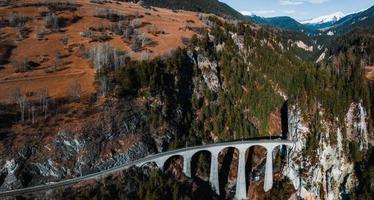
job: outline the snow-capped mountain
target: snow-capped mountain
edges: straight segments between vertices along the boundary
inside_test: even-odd
[[[345,16],[347,16],[344,13],[339,11],[328,15],[315,18],[307,20],[302,21],[299,23],[304,24],[316,24],[331,23],[331,22],[333,23],[339,20]]]
[[[247,16],[254,16],[255,14],[253,12],[249,11],[239,11],[242,15]]]
[[[366,29],[374,27],[374,6],[373,6],[368,9],[363,11],[351,14],[346,16],[334,23],[333,23],[331,27],[327,27],[327,28],[323,30],[326,32],[340,33],[344,33],[352,30],[356,28],[366,28]]]
[[[342,12],[338,12],[328,15],[308,20],[302,21],[297,21],[290,17],[285,16],[277,17],[261,17],[249,12],[242,14],[248,14],[248,16],[244,16],[249,20],[258,24],[274,26],[283,29],[292,31],[303,32],[309,35],[323,35],[332,36],[336,34],[340,34],[348,32],[356,28],[374,28],[374,5],[368,9],[358,12],[350,14],[345,14]]]

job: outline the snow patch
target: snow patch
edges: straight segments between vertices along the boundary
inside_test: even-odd
[[[369,149],[368,148],[368,132],[366,120],[367,116],[367,113],[361,102],[359,103],[352,103],[350,106],[345,119],[348,136],[349,141],[356,141],[359,143],[361,152],[363,150]]]
[[[328,37],[329,36],[333,36],[334,34],[334,32],[330,30],[331,31],[327,32]]]
[[[366,16],[362,18],[361,17],[360,21],[363,21],[367,19],[369,17]]]
[[[239,11],[242,15],[247,16],[253,16],[254,14],[250,11]]]
[[[368,133],[366,119],[367,114],[365,109],[362,105],[362,103],[359,103],[358,108],[359,106],[359,121],[356,127],[359,131],[359,135],[361,139],[360,146],[360,150],[367,149],[368,149]]]
[[[13,158],[12,160],[8,161],[10,160],[7,160],[4,166],[5,169],[7,169],[7,172],[10,174],[14,174],[18,166],[15,162],[15,161]]]
[[[10,160],[7,160],[4,166],[3,165],[3,169],[0,169],[0,171],[5,171],[7,172],[2,185],[0,185],[0,191],[5,191],[17,188],[19,188],[21,184],[19,180],[17,179],[16,174],[16,170],[18,169],[18,165],[14,159]]]
[[[316,63],[318,63],[322,61],[324,59],[325,59],[326,54],[327,53],[323,52],[316,61]]]
[[[335,22],[339,20],[345,16],[346,16],[343,12],[339,11],[328,15],[315,18],[308,20],[302,21],[299,23],[306,24],[320,24],[330,22]]]
[[[295,45],[300,48],[304,49],[306,51],[313,51],[313,46],[309,46],[307,45],[302,41],[298,41],[294,43],[296,44]]]
[[[234,41],[236,45],[237,45],[240,50],[243,50],[244,48],[244,36],[240,35],[239,35],[236,33],[234,33],[230,32],[231,36],[231,37]]]

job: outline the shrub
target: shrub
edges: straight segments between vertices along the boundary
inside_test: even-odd
[[[125,28],[123,32],[123,37],[127,40],[131,40],[131,39],[135,32],[135,30],[132,26],[128,26],[130,27]]]
[[[153,24],[147,27],[148,33],[150,33],[154,35],[157,35],[158,34],[158,30],[156,26],[156,25]]]
[[[59,19],[58,18],[54,13],[47,13],[47,14],[44,18],[45,26],[50,29],[54,32],[56,32],[60,31]]]
[[[22,40],[28,38],[30,32],[31,32],[30,28],[22,26],[23,27],[18,27],[16,28],[17,40]]]
[[[98,35],[94,34],[90,36],[91,40],[90,42],[104,42],[108,41],[112,39],[112,37],[108,35],[105,32],[104,34],[100,34]]]
[[[8,60],[11,56],[12,55],[12,51],[15,47],[12,43],[8,42],[1,42],[0,45],[0,51],[3,53],[0,53],[0,69],[2,68],[1,65],[6,64],[10,61]]]
[[[142,48],[143,43],[141,39],[139,37],[136,37],[132,38],[130,46],[131,50],[135,52],[140,51]]]
[[[25,16],[22,16],[14,12],[13,12],[9,14],[8,19],[8,25],[12,27],[20,27],[24,26],[26,22],[30,20],[30,18]]]
[[[99,90],[101,91],[99,91],[102,96],[107,96],[108,93],[110,88],[109,83],[108,77],[104,74],[102,74],[98,73],[97,76],[98,83],[99,85]]]
[[[142,26],[142,22],[141,19],[137,18],[135,19],[133,19],[130,24],[131,24],[132,27],[137,28],[141,27]]]
[[[191,40],[189,38],[185,37],[181,37],[181,40],[183,44],[187,46],[191,44]]]
[[[61,41],[62,41],[63,45],[66,45],[64,46],[68,45],[69,41],[69,37],[66,35],[64,35],[64,36]]]
[[[147,50],[146,50],[142,52],[141,56],[141,60],[144,61],[148,61],[150,58],[150,52]]]
[[[105,8],[96,7],[93,14],[95,17],[108,19],[108,20],[112,22],[116,22],[124,20],[128,17],[122,14],[118,13],[115,11],[111,9]]]
[[[125,21],[120,21],[117,23],[113,23],[110,27],[110,31],[117,35],[124,35],[124,33],[127,27],[128,27],[128,23]]]
[[[153,43],[153,42],[145,33],[141,33],[143,34],[138,35],[138,39],[142,42],[142,47],[144,47]]]
[[[102,4],[106,3],[109,1],[103,0],[90,0],[91,3]]]
[[[54,64],[53,68],[54,70],[52,71],[57,71],[57,69],[61,64],[61,57],[62,57],[60,52],[58,50],[55,54],[54,60]]]
[[[39,27],[36,31],[35,35],[36,39],[41,40],[43,39],[45,34],[45,30],[43,29],[39,29]]]

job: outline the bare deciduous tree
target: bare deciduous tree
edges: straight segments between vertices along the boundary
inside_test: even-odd
[[[17,24],[17,19],[18,17],[16,13],[13,12],[9,14],[8,18],[8,22],[10,26],[16,26]]]
[[[147,50],[146,50],[142,52],[141,56],[141,60],[144,61],[148,61],[150,58],[150,52]]]
[[[71,85],[69,90],[69,94],[72,99],[75,100],[79,100],[81,97],[81,86],[79,82],[78,81],[74,81]]]
[[[152,24],[147,27],[148,33],[150,33],[154,35],[157,35],[158,31],[158,30],[155,24]]]
[[[134,18],[139,18],[140,16],[140,15],[139,11],[135,11],[134,16],[136,17]]]
[[[36,120],[35,119],[35,108],[32,104],[30,109],[31,111],[31,118],[32,124],[35,124]]]
[[[122,35],[126,32],[125,31],[129,25],[129,22],[127,21],[119,21],[119,22],[111,24],[110,26],[110,30],[115,34],[118,35]]]
[[[60,30],[59,21],[57,16],[53,13],[49,13],[44,17],[45,25],[45,26],[55,32],[61,31]]]
[[[141,33],[143,34],[138,35],[138,39],[140,40],[142,44],[141,46],[144,47],[151,44],[153,42],[145,33]]]
[[[132,50],[136,52],[140,50],[141,50],[143,44],[142,40],[138,37],[134,37],[131,41],[130,47],[131,49]]]
[[[93,64],[96,70],[99,71],[104,68],[113,69],[117,69],[125,64],[125,60],[127,56],[125,52],[114,49],[109,43],[104,43],[106,44],[100,44],[91,49],[89,53],[89,57]]]
[[[58,68],[61,64],[61,54],[58,50],[55,54],[54,60],[54,64],[53,69],[55,71],[57,71]]]
[[[41,40],[43,39],[45,34],[45,30],[42,28],[39,27],[37,28],[36,29],[35,35],[36,39]]]
[[[13,13],[10,13],[7,19],[8,21],[9,26],[14,27],[23,27],[25,24],[30,18],[25,16],[19,15],[19,14],[15,12],[11,12]]]
[[[19,94],[18,98],[17,96],[16,99],[17,97],[17,103],[21,114],[20,118],[22,122],[23,121],[25,120],[25,111],[26,103],[26,99],[24,95]]]
[[[62,41],[63,45],[67,46],[69,43],[69,37],[67,35],[64,35],[63,39],[62,37]]]
[[[141,27],[142,25],[142,21],[140,19],[136,18],[132,20],[130,24],[131,24],[132,27],[137,28]]]
[[[12,61],[12,65],[15,69],[16,72],[24,72],[28,70],[29,68],[29,64],[27,63],[29,63],[27,58],[21,58],[18,60],[14,60]]]
[[[133,27],[131,26],[127,27],[124,31],[123,36],[126,40],[131,40],[131,39],[135,32]]]
[[[109,81],[107,77],[108,76],[103,75],[99,77],[100,91],[102,96],[107,96],[109,89]]]
[[[16,27],[16,32],[17,40],[19,41],[24,39],[22,32],[22,27]]]
[[[45,89],[41,92],[40,99],[40,106],[41,110],[44,114],[44,117],[46,120],[47,116],[48,108],[49,98],[48,100],[49,95],[48,88],[43,88]]]
[[[112,69],[113,68],[116,70],[120,67],[125,65],[125,60],[127,56],[124,52],[116,50],[114,50],[113,55],[113,65]]]

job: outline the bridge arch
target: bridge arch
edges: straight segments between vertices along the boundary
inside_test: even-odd
[[[218,171],[218,186],[217,190],[218,190],[220,195],[224,197],[227,195],[226,192],[226,188],[229,187],[229,178],[231,177],[235,180],[237,180],[238,176],[236,172],[239,164],[239,153],[240,151],[236,146],[232,145],[228,145],[220,150],[217,155],[217,160],[218,158],[217,164],[219,167],[217,171]]]
[[[208,178],[209,180],[210,169],[211,171],[211,167],[212,161],[211,163],[212,158],[212,154],[211,151],[207,150],[200,150],[196,152],[195,152],[192,157],[191,160],[191,177],[195,177]]]
[[[265,176],[264,170],[263,170],[265,167],[265,163],[264,159],[266,159],[267,150],[264,146],[260,145],[252,145],[246,150],[245,157],[246,158],[245,165],[246,172],[245,173],[247,187],[245,188],[248,189],[252,183],[256,183],[259,180]]]
[[[166,158],[162,167],[161,166],[162,171],[168,171],[168,170],[173,168],[179,172],[182,172],[183,170],[183,166],[185,162],[184,160],[184,156],[180,154],[176,154],[168,156],[167,155],[167,160]]]

